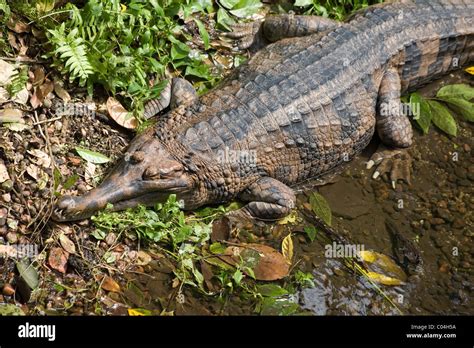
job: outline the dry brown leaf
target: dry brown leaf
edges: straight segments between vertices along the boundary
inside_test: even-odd
[[[0,183],[6,182],[5,181],[10,179],[9,174],[5,165],[2,159],[0,159]]]
[[[6,85],[10,82],[11,78],[15,73],[15,66],[4,61],[0,59],[0,85]]]
[[[64,250],[68,252],[70,254],[74,254],[76,253],[76,249],[74,244],[65,234],[61,233],[59,237],[59,239],[60,243]]]
[[[71,99],[71,98],[69,94],[63,87],[59,82],[55,81],[54,84],[54,90],[57,96],[61,98],[65,103],[68,103]]]
[[[62,249],[63,248],[52,248],[49,253],[48,262],[51,267],[52,268],[62,273],[66,273],[66,266],[68,259],[69,256],[67,252]]]
[[[290,265],[291,265],[293,257],[294,251],[293,242],[291,233],[285,237],[282,242],[282,253],[285,258]]]
[[[119,284],[109,276],[105,276],[101,285],[102,289],[112,292],[120,292],[121,290]]]
[[[7,109],[0,110],[0,124],[3,123],[24,123],[23,117],[23,113],[22,111],[18,109],[6,108]]]
[[[30,99],[30,103],[33,108],[33,109],[37,109],[40,105],[41,106],[44,99],[42,93],[41,89],[39,87],[35,87],[34,90],[34,91]]]
[[[48,97],[48,96],[54,89],[54,83],[48,79],[46,79],[44,83],[40,86],[40,89],[42,94],[43,100]]]
[[[42,170],[32,163],[31,163],[26,167],[26,171],[28,174],[30,176],[37,181],[38,181],[41,176],[42,172]]]
[[[256,280],[275,280],[283,278],[287,276],[289,272],[289,266],[284,256],[275,249],[265,245],[255,244],[246,244],[241,246],[229,247],[225,250],[224,256],[218,256],[226,262],[234,265],[241,262],[241,257],[245,263],[251,263],[250,258],[254,258],[255,251],[259,256],[254,267],[252,267]]]
[[[33,76],[32,83],[34,87],[41,86],[43,83],[45,79],[45,75],[44,70],[42,67],[38,67],[32,71]]]
[[[210,238],[212,242],[215,242],[224,240],[228,240],[230,235],[231,229],[230,223],[228,218],[224,217],[222,218],[214,221],[212,225],[212,233]]]
[[[36,164],[41,166],[45,168],[49,168],[51,164],[51,159],[48,154],[38,149],[27,150],[28,153],[37,158]]]
[[[30,31],[30,27],[24,22],[19,19],[18,16],[13,13],[12,13],[7,23],[8,28],[16,33],[25,33]]]
[[[84,178],[87,184],[92,185],[93,185],[93,180],[95,176],[96,166],[94,163],[90,162],[86,162],[85,165],[85,167]]]
[[[113,97],[109,97],[106,104],[107,110],[111,118],[118,124],[125,128],[130,129],[135,129],[137,126],[137,121],[135,117],[129,112]]]

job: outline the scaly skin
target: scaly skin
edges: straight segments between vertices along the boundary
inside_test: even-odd
[[[473,1],[449,0],[423,1],[419,0],[377,5],[364,9],[342,24],[318,17],[284,16],[270,17],[262,24],[255,24],[247,31],[241,28],[233,34],[245,46],[267,46],[259,51],[244,65],[217,87],[192,104],[179,106],[162,117],[155,128],[137,137],[127,153],[141,152],[146,159],[132,163],[126,159],[105,183],[84,197],[64,197],[57,206],[64,211],[56,218],[66,220],[87,217],[108,202],[117,202],[118,209],[137,204],[146,193],[163,194],[170,192],[170,181],[152,186],[150,182],[171,178],[180,182],[181,187],[174,190],[183,201],[187,210],[207,204],[225,202],[237,198],[250,203],[233,216],[248,216],[261,219],[277,219],[287,214],[294,205],[295,199],[292,186],[309,179],[319,177],[353,158],[368,144],[376,128],[384,144],[403,149],[411,145],[412,132],[409,120],[395,110],[382,112],[385,103],[400,103],[400,94],[417,88],[469,62],[474,60],[474,5]],[[152,166],[152,172],[165,171],[164,175],[146,175]],[[145,190],[139,180],[147,181]]]

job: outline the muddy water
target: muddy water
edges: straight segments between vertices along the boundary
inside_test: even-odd
[[[319,192],[328,200],[334,216],[334,226],[349,235],[352,242],[362,245],[366,249],[377,251],[395,257],[394,241],[386,226],[386,221],[390,221],[398,233],[412,241],[421,254],[422,264],[409,278],[405,285],[395,287],[381,286],[382,290],[393,300],[404,314],[474,314],[474,304],[473,300],[474,282],[472,263],[474,248],[472,183],[474,178],[474,161],[472,156],[473,138],[473,126],[464,122],[458,122],[459,128],[458,136],[451,139],[432,128],[428,136],[415,135],[415,144],[410,151],[414,160],[413,167],[412,185],[401,184],[394,191],[386,181],[370,179],[371,172],[365,169],[365,163],[378,144],[375,139],[362,155],[349,165],[336,182],[319,188]],[[365,315],[398,314],[366,280],[361,279],[346,271],[339,260],[324,258],[324,244],[316,242],[303,248],[315,278],[316,287],[302,290],[299,294],[301,306],[317,315],[346,314]],[[459,73],[442,81],[431,85],[422,90],[423,94],[430,95],[444,84],[468,80]]]

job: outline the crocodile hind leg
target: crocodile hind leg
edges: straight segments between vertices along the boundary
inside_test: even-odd
[[[145,106],[144,111],[144,117],[148,119],[154,116],[169,106],[173,109],[180,105],[193,103],[197,98],[196,92],[190,82],[182,78],[172,78],[168,83],[161,93],[159,98],[150,100]]]
[[[400,92],[401,86],[398,71],[394,68],[390,68],[385,73],[381,82],[377,104],[377,116],[376,125],[378,134],[383,144],[379,148],[373,155],[367,164],[367,170],[376,164],[377,167],[373,175],[374,179],[385,173],[389,173],[390,179],[394,188],[398,180],[403,180],[410,184],[411,158],[406,149],[412,144],[413,131],[408,117],[403,111],[402,104],[400,100]]]
[[[272,221],[279,219],[287,215],[295,205],[296,197],[292,189],[281,182],[275,179],[268,177],[263,177],[258,180],[238,196],[243,201],[248,202],[245,206],[238,210],[230,212],[226,215],[232,222],[237,224],[250,221],[255,222],[255,220]]]
[[[274,15],[266,17],[263,21],[259,21],[237,24],[232,27],[232,32],[226,33],[225,36],[238,40],[236,45],[238,49],[243,50],[247,49],[255,51],[263,47],[269,43],[277,41],[284,38],[296,37],[309,35],[337,28],[344,24],[324,17],[285,14],[283,15]]]

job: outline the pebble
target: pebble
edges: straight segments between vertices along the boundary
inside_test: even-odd
[[[11,202],[11,195],[8,193],[6,193],[2,195],[2,200],[6,203],[7,203]]]
[[[437,211],[437,215],[444,220],[450,222],[452,222],[454,219],[453,215],[449,212],[449,210],[441,208],[438,208]]]
[[[17,233],[13,232],[8,232],[6,236],[7,241],[11,244],[16,244],[18,240],[18,236]]]
[[[465,152],[470,152],[471,150],[471,146],[470,148],[469,144],[465,144],[464,143],[463,148]]]
[[[450,264],[444,260],[441,260],[439,263],[439,268],[438,270],[443,273],[448,273],[451,268]]]
[[[444,224],[445,221],[441,218],[434,218],[430,219],[430,224],[433,225],[439,225]]]
[[[1,187],[4,191],[9,192],[12,190],[13,186],[13,181],[10,179],[6,180],[6,181],[2,183]]]
[[[114,244],[116,240],[116,234],[112,233],[111,233],[107,234],[107,235],[105,239],[105,242],[110,246]]]
[[[7,209],[5,208],[0,208],[0,226],[4,226],[6,224],[6,220],[8,213]]]
[[[15,292],[15,290],[11,284],[8,283],[4,285],[2,290],[2,294],[6,296],[12,296]]]

